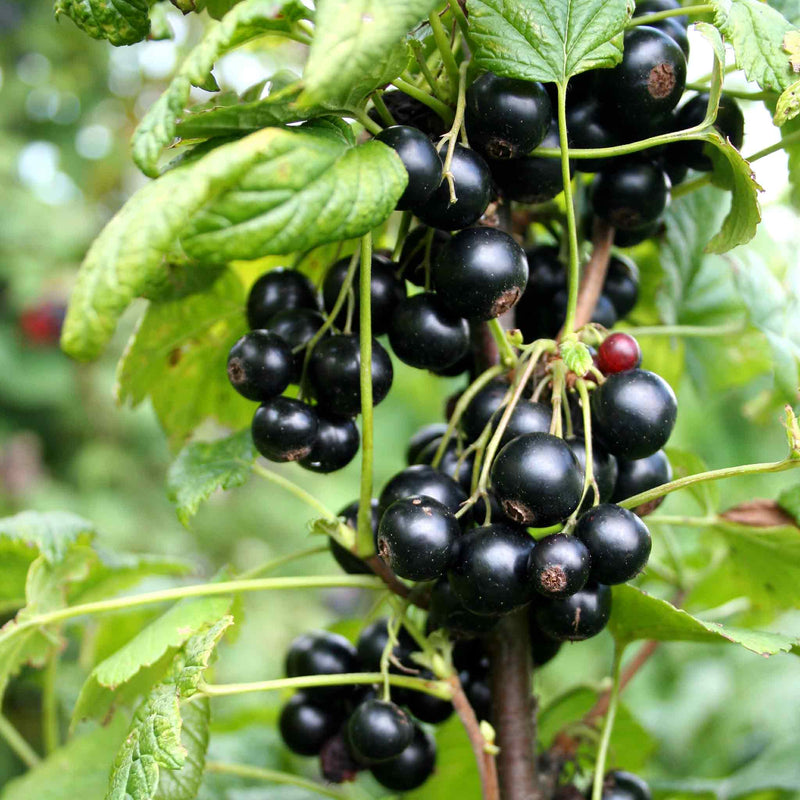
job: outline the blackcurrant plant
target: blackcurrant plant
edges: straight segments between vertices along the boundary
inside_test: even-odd
[[[798,30],[771,5],[755,0],[643,0],[364,0],[171,0],[205,31],[135,129],[132,159],[151,181],[133,195],[96,238],[77,277],[62,336],[63,350],[78,361],[98,358],[136,297],[150,303],[120,362],[119,398],[172,395],[171,413],[153,402],[171,444],[180,448],[167,481],[184,523],[210,498],[255,476],[309,506],[317,548],[302,549],[305,520],[286,518],[278,535],[299,544],[295,555],[192,583],[91,549],[89,533],[70,516],[0,522],[12,558],[34,549],[27,583],[7,592],[14,618],[0,632],[0,686],[24,669],[43,668],[50,703],[60,652],[73,660],[58,696],[74,701],[71,727],[50,724],[47,762],[0,716],[0,733],[31,768],[26,797],[55,796],[67,765],[80,771],[85,800],[190,800],[252,780],[345,799],[415,791],[414,798],[650,800],[651,788],[630,766],[656,777],[672,768],[614,731],[622,692],[663,641],[729,642],[766,656],[798,647],[793,637],[752,628],[780,626],[782,612],[796,606],[798,498],[744,504],[721,513],[714,480],[781,472],[800,466],[800,426],[789,404],[784,413],[790,453],[779,461],[705,470],[698,455],[671,448],[670,437],[702,439],[703,422],[681,416],[686,396],[691,410],[723,345],[731,386],[760,375],[746,414],[761,418],[796,400],[799,341],[793,303],[781,299],[796,276],[728,252],[753,240],[761,213],[752,164],[780,148],[788,149],[793,182],[798,178]],[[285,675],[218,684],[212,656],[231,659],[229,627],[249,625],[241,606],[250,592],[301,592],[336,588],[364,598],[355,621],[297,635],[285,651]],[[168,3],[58,0],[55,9],[94,37],[129,46],[162,31]],[[283,69],[236,98],[211,72],[223,57],[245,44],[252,53],[273,49],[280,40],[305,57],[302,76]],[[233,718],[217,729],[211,717],[230,695],[246,695],[251,718],[278,731],[278,757],[226,741]],[[385,432],[405,427],[395,395],[415,369],[429,372],[404,404],[429,409],[429,388],[441,384],[447,410],[388,453]],[[120,624],[128,639],[111,650],[95,616],[173,603],[164,615],[136,616]],[[781,131],[782,141],[759,151],[750,144],[750,107],[763,100]],[[265,578],[266,572],[324,551],[329,573]],[[653,514],[665,497],[687,488],[699,512]],[[571,686],[550,662],[578,658],[587,678]],[[272,664],[256,631],[235,645],[258,650],[243,666]],[[125,595],[107,576],[117,568],[125,586],[152,574],[162,582]],[[318,493],[352,483],[333,514]],[[82,728],[86,719],[102,721],[103,758],[91,759],[98,735]],[[175,275],[209,276],[175,299]],[[539,670],[546,670],[549,695],[536,702]],[[281,711],[269,712],[268,692],[283,692]],[[683,358],[697,386],[684,395]],[[375,478],[375,453],[392,468]],[[274,50],[268,63],[279,66],[288,50]],[[678,794],[709,782],[675,784]]]

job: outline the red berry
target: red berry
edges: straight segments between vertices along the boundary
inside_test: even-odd
[[[620,332],[609,335],[600,346],[597,355],[597,365],[602,372],[607,375],[631,370],[639,367],[642,359],[641,349],[636,339],[625,333]]]

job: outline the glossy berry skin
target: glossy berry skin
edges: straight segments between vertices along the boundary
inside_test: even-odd
[[[289,309],[279,312],[269,319],[269,331],[281,337],[293,352],[297,348],[304,348],[316,334],[325,322],[323,315],[315,310],[303,308],[299,309]],[[296,383],[300,380],[306,351],[302,349],[292,353],[292,360],[291,382]],[[329,329],[323,336],[331,335]]]
[[[378,534],[378,552],[382,558],[399,577],[415,581],[433,580],[443,575],[450,561],[452,548],[461,531],[459,522],[443,504],[427,496],[415,496],[395,501],[388,507],[381,518]]]
[[[534,433],[549,433],[552,416],[552,409],[544,404],[520,399],[512,412],[500,441],[500,448],[519,436]],[[492,416],[492,433],[496,431],[501,418],[505,412],[505,408],[499,408]]]
[[[507,383],[495,380],[483,387],[470,401],[461,419],[461,427],[467,442],[471,443],[479,438],[484,428],[489,422],[500,407],[510,388]]]
[[[546,527],[566,519],[579,505],[583,489],[581,471],[577,458],[567,444],[561,439],[548,433],[534,433],[518,437],[505,446],[497,455],[491,469],[493,488],[506,515],[516,523],[537,527]]]
[[[489,228],[471,228],[459,232],[442,248],[433,266],[432,274],[434,285],[443,302],[453,313],[473,321],[492,319],[502,314],[513,306],[524,292],[528,279],[528,264],[524,251],[511,236],[500,230]]]
[[[454,551],[448,575],[448,579],[455,595],[468,611],[473,613],[494,616],[505,614],[530,602],[532,589],[529,578],[528,561],[535,544],[534,540],[525,532],[505,524],[493,524],[471,530],[459,539]]]
[[[427,628],[430,632],[442,628],[452,633],[469,636],[486,633],[496,626],[497,618],[474,613],[465,608],[463,604],[456,595],[448,580],[445,578],[436,582],[431,592]]]
[[[473,678],[469,673],[463,672],[459,676],[466,696],[476,715],[479,721],[484,720],[491,721],[492,711],[492,699],[491,690],[487,681]]]
[[[360,375],[360,351],[359,336],[343,334],[318,342],[309,360],[308,376],[321,408],[331,413],[343,416],[354,416],[360,412],[361,406]],[[390,357],[380,343],[372,339],[372,373],[373,405],[377,406],[388,394],[393,378],[393,370]]]
[[[372,570],[366,563],[333,539],[329,537],[328,544],[332,555],[343,571],[349,574],[373,574]],[[355,500],[337,513],[352,530],[357,530],[357,520],[359,501]],[[377,540],[378,516],[378,501],[374,497],[371,502],[371,520],[373,536]]]
[[[492,190],[491,173],[484,159],[474,151],[456,144],[451,166],[457,201],[450,204],[450,191],[448,181],[444,179],[425,204],[416,209],[416,214],[422,222],[431,227],[449,231],[465,228],[478,220],[484,212],[491,199]]]
[[[601,293],[592,313],[590,321],[608,329],[615,325],[618,317],[613,304],[605,295]],[[568,300],[567,290],[562,290],[556,294],[553,300],[553,315],[554,325],[548,332],[549,339],[556,337],[566,318],[566,312]]]
[[[419,456],[429,443],[440,438],[446,431],[448,427],[446,423],[432,423],[421,428],[415,432],[409,440],[406,451],[406,463],[410,465],[416,463]]]
[[[631,162],[597,175],[592,185],[591,198],[594,213],[615,227],[624,230],[636,229],[656,220],[667,207],[669,195],[669,185],[664,173],[658,166],[648,162]]]
[[[440,460],[437,469],[445,474],[454,478],[465,491],[469,494],[474,463],[474,453],[467,456],[459,463],[460,454],[455,439],[450,439]],[[418,456],[417,463],[431,465],[438,451],[441,440],[437,439],[429,443]]]
[[[360,442],[360,435],[357,427],[352,419],[323,415],[319,415],[317,436],[313,446],[308,455],[299,461],[302,467],[311,471],[321,473],[329,473],[341,469],[351,462],[359,450]]]
[[[406,295],[405,284],[395,276],[396,265],[381,255],[374,255],[371,264],[371,310],[373,336],[379,336],[387,333],[392,315],[397,305]],[[349,268],[350,258],[346,257],[336,262],[327,270],[322,286],[323,304],[328,315],[332,312]],[[356,332],[359,328],[360,319],[358,298],[360,274],[360,267],[356,267],[352,287],[354,302],[352,312],[351,328]],[[347,301],[335,319],[335,325],[341,329],[345,327],[347,315]]]
[[[659,376],[646,370],[637,369],[611,375],[592,394],[591,404],[593,423],[593,431],[607,450],[616,456],[629,460],[643,458],[652,454],[664,446],[673,430],[677,415],[677,401],[671,387]]]
[[[619,319],[624,318],[632,311],[638,299],[639,289],[639,273],[636,264],[629,258],[617,255],[612,255],[603,287],[603,293],[612,303]]]
[[[466,93],[465,122],[470,145],[493,159],[516,158],[529,152],[541,143],[548,129],[552,114],[550,99],[541,83],[503,77],[487,72],[472,83]]]
[[[540,667],[550,662],[558,653],[561,647],[562,643],[546,635],[538,626],[536,622],[535,604],[532,604],[528,614],[529,628],[529,635],[531,648],[532,662],[534,667]]]
[[[606,502],[611,498],[617,479],[618,470],[616,457],[605,450],[599,443],[593,441],[593,473],[599,493],[599,502]],[[565,440],[579,462],[581,481],[583,481],[586,461],[586,452],[584,436],[581,432],[578,436],[571,437]],[[588,509],[594,504],[594,494],[591,489],[585,498],[583,508]]]
[[[621,332],[611,334],[605,339],[598,349],[597,358],[597,367],[606,375],[627,371],[638,368],[641,364],[642,356],[641,349],[636,339],[628,334]]]
[[[395,308],[389,331],[389,340],[395,354],[401,361],[419,369],[442,370],[457,362],[469,351],[469,326],[465,319],[454,314],[446,308],[438,295],[431,293],[421,293],[405,299]]]
[[[298,271],[288,268],[276,268],[262,275],[253,285],[249,293],[247,303],[247,315],[250,328],[254,330],[268,328],[270,319],[279,312],[289,309],[307,308],[313,310],[319,309],[315,288],[308,278]]]
[[[517,158],[489,160],[489,164],[493,178],[501,194],[507,199],[532,204],[544,203],[556,197],[563,189],[563,178],[559,159],[530,156],[523,156]],[[557,120],[552,119],[546,135],[540,143],[541,147],[558,148],[560,143],[558,131]],[[570,175],[574,172],[571,166]]]
[[[359,705],[350,716],[347,727],[348,738],[355,755],[359,760],[369,763],[381,762],[397,756],[411,743],[414,733],[414,726],[406,713],[393,703],[376,699],[368,699]]]
[[[429,228],[420,224],[407,235],[400,256],[400,265],[403,277],[415,285],[423,288],[426,283],[424,265],[427,243],[427,237],[429,233],[433,233],[430,250],[430,263],[435,260],[441,247],[451,238],[451,234],[446,231]]]
[[[326,631],[316,631],[301,635],[293,641],[286,656],[285,669],[288,678],[314,675],[332,675],[349,673],[358,671],[359,666],[355,648],[345,637]],[[305,692],[314,701],[329,701],[338,697],[347,697],[351,692],[351,687],[333,686],[329,687],[315,687]]]
[[[624,37],[624,50],[622,62],[613,69],[597,71],[596,85],[605,105],[606,117],[627,133],[652,131],[654,125],[665,118],[679,102],[686,83],[686,59],[679,45],[663,31],[647,26],[639,26],[628,30]]]
[[[442,179],[442,162],[430,139],[418,129],[403,125],[393,125],[383,130],[376,138],[394,150],[400,158],[408,174],[408,184],[396,205],[397,210],[407,210],[417,208],[425,202],[439,185]]]
[[[307,456],[315,444],[319,427],[319,418],[316,410],[299,400],[285,397],[278,397],[261,404],[253,416],[251,430],[254,444],[259,453],[270,461],[281,462],[297,461]]]
[[[299,692],[292,697],[281,710],[279,721],[279,731],[284,744],[293,752],[302,756],[317,756],[326,741],[336,733],[342,721],[341,716],[328,703],[326,708],[313,703],[305,693]]]
[[[398,687],[392,691],[396,701],[406,707],[418,721],[434,725],[441,724],[451,717],[454,711],[452,703],[448,701],[423,692]],[[435,676],[430,670],[424,669],[419,672],[419,677],[428,680],[436,680]]]
[[[567,598],[548,600],[543,600],[537,605],[535,614],[537,627],[549,637],[558,641],[581,641],[595,636],[606,626],[611,612],[612,599],[610,587],[602,584],[590,585]]]
[[[387,620],[383,618],[374,621],[362,629],[356,645],[359,663],[364,670],[371,672],[380,672],[380,665],[383,652],[388,642],[388,635]],[[397,635],[398,643],[393,647],[392,655],[396,660],[405,665],[411,667],[410,654],[419,648],[405,629],[401,627]]]
[[[630,772],[618,770],[605,774],[603,783],[604,789],[602,797],[606,800],[611,797],[618,798],[618,800],[651,800],[652,795],[648,784],[640,777]]]
[[[609,125],[603,114],[604,106],[595,93],[570,105],[567,111],[567,127],[570,147],[582,149],[590,149],[611,147],[620,144],[620,137]],[[619,163],[619,159],[609,158],[574,158],[572,163],[576,171],[586,173],[598,172],[612,168]]]
[[[376,780],[387,789],[397,792],[408,792],[421,786],[434,772],[436,761],[436,745],[432,736],[416,725],[412,741],[399,756],[371,767],[371,771]]]
[[[744,116],[736,100],[723,93],[721,97],[717,117],[714,124],[715,129],[738,150],[742,148],[744,136]],[[699,171],[710,171],[713,167],[711,159],[705,152],[705,144],[700,141],[689,141],[672,144],[669,149],[669,159]],[[678,110],[675,116],[675,129],[680,130],[698,125],[704,120],[709,99],[709,94],[704,92],[693,97]]]
[[[647,240],[658,236],[664,231],[664,226],[660,217],[656,220],[634,229],[626,230],[619,229],[615,231],[614,240],[614,246],[621,248],[630,248],[642,243]]]
[[[536,542],[536,546],[531,550],[529,567],[533,588],[544,597],[558,598],[570,596],[584,587],[589,577],[591,559],[586,545],[574,536],[556,533],[544,537]]]
[[[591,557],[591,577],[593,581],[612,585],[626,582],[639,574],[646,564],[651,550],[651,538],[647,527],[633,512],[613,504],[602,504],[588,511],[579,518],[573,535],[585,543]]]
[[[418,464],[407,468],[398,473],[389,480],[382,491],[379,500],[379,508],[382,515],[395,501],[416,496],[425,496],[437,501],[446,507],[451,514],[455,514],[466,500],[468,496],[454,479],[429,465]]]
[[[659,450],[651,455],[641,459],[633,460],[618,460],[618,474],[613,494],[611,498],[613,502],[619,502],[626,499],[671,481],[673,476],[671,465],[663,450]]]
[[[234,344],[228,355],[227,370],[229,380],[234,389],[247,399],[259,401],[268,400],[281,394],[287,387],[292,376],[293,360],[291,350],[282,338],[266,330],[255,330],[245,335]]]
[[[690,52],[690,44],[686,26],[677,21],[678,18],[667,18],[651,23],[651,27],[656,28],[670,37],[680,48],[687,60]]]

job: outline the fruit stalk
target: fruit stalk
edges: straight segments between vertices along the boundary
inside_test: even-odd
[[[599,218],[595,218],[592,236],[592,255],[586,266],[579,286],[575,313],[574,324],[575,329],[579,329],[590,321],[592,317],[603,287],[609,263],[614,236],[614,229],[605,221]]]

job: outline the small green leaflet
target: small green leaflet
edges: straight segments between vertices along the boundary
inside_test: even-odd
[[[165,769],[160,771],[157,789],[153,800],[195,800],[204,777],[206,758],[209,743],[211,710],[209,698],[203,697],[181,705],[182,724],[181,729],[181,743],[185,752],[184,763],[179,770]]]
[[[332,103],[345,106],[357,102],[374,89],[387,83],[400,74],[408,63],[409,53],[402,41],[415,25],[424,20],[439,4],[438,0],[318,0],[314,36],[304,74],[304,90],[298,101],[300,106],[311,106],[323,103]]]
[[[482,67],[503,76],[538,81],[564,83],[572,76],[588,70],[611,67],[619,63],[622,57],[622,32],[633,11],[634,3],[629,0],[527,0],[523,4],[517,0],[467,0],[470,25],[470,41],[476,62]]]
[[[782,93],[778,99],[773,119],[774,124],[779,127],[800,114],[800,80],[792,84]]]
[[[183,449],[170,467],[167,478],[168,497],[176,504],[179,520],[186,526],[202,502],[218,490],[225,490],[242,485],[249,479],[256,454],[250,430],[246,429],[229,437],[211,442],[198,442],[190,444]]]
[[[573,337],[562,341],[559,347],[560,354],[569,370],[578,376],[582,376],[586,374],[592,365],[593,361],[591,353],[586,345]]]
[[[738,644],[755,653],[766,656],[789,651],[794,643],[793,639],[778,634],[740,629],[698,619],[687,612],[629,585],[614,586],[612,612],[609,624],[609,630],[617,641],[623,645],[641,639],[660,641],[728,642]]]
[[[156,0],[56,0],[54,8],[56,17],[64,14],[74,21],[77,26],[91,37],[98,39],[106,39],[114,46],[129,45],[143,40],[150,31],[149,8]]]
[[[783,17],[781,13],[760,0],[711,0],[715,10],[715,24],[733,47],[737,65],[743,69],[748,80],[755,81],[764,89],[782,92],[798,79],[792,68],[789,57],[784,47],[784,38],[796,28]]]

